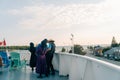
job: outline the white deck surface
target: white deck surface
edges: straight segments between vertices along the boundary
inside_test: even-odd
[[[43,74],[43,78],[37,78],[38,74],[35,73],[35,70],[33,73],[29,67],[25,68],[27,69],[21,69],[13,70],[9,71],[9,69],[5,69],[1,72],[0,73],[0,80],[68,80],[68,77],[59,76],[58,73],[57,71],[55,75],[56,76],[50,75],[48,76],[50,77],[45,77]]]

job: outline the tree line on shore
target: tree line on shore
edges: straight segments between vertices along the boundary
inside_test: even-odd
[[[7,50],[5,49],[12,50],[28,50],[29,46],[0,46],[0,50]]]
[[[74,53],[77,54],[81,55],[85,55],[86,53],[84,50],[83,46],[79,45],[80,44],[75,44],[74,47],[72,47],[71,48],[68,52],[71,53],[73,52],[72,49],[73,48],[74,48]],[[63,47],[61,51],[62,52],[66,52],[66,49]]]

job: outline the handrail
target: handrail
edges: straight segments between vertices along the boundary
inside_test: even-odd
[[[55,53],[53,60],[53,64],[55,68],[55,69],[59,71],[59,75],[61,75],[65,76],[69,75],[69,80],[120,80],[120,66],[104,61],[93,58],[86,56],[79,55],[67,53]]]

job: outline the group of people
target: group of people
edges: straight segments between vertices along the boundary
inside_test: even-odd
[[[49,40],[45,39],[43,40],[42,40],[40,44],[37,45],[37,47],[34,47],[34,43],[32,42],[31,41],[29,51],[31,52],[30,63],[31,70],[34,71],[34,68],[36,68],[36,73],[40,74],[39,75],[38,78],[42,78],[43,73],[47,78],[50,74],[51,72],[53,76],[54,74],[55,76],[55,71],[53,66],[52,63],[53,56],[55,52],[55,47],[54,40]]]

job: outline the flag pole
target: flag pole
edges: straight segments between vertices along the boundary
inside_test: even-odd
[[[3,45],[6,52],[6,42],[4,37],[3,41]]]
[[[71,38],[72,46],[72,53],[74,53],[74,36],[75,35],[71,34]]]
[[[2,42],[0,40],[0,51],[2,51]]]

